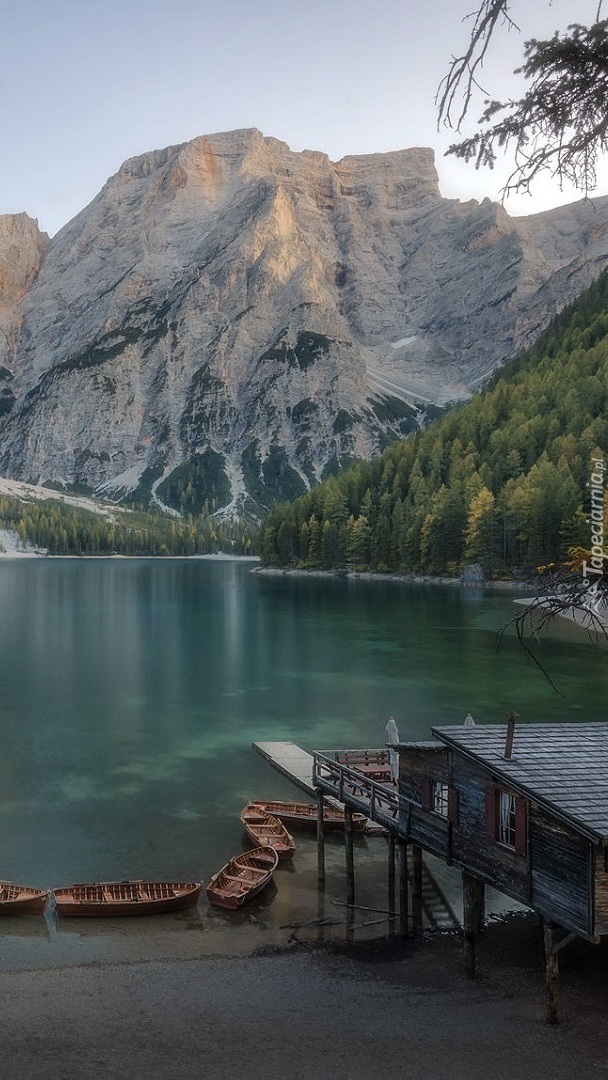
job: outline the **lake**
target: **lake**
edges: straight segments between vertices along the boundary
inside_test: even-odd
[[[582,632],[564,622],[543,646],[543,661],[557,684],[557,694],[510,634],[497,652],[496,633],[516,612],[511,593],[492,594],[432,585],[258,573],[249,562],[210,560],[1,559],[0,564],[0,729],[0,807],[1,877],[47,888],[77,881],[138,877],[205,880],[244,844],[238,813],[249,798],[295,797],[296,790],[250,749],[253,740],[291,739],[306,749],[383,746],[385,720],[393,713],[402,738],[428,738],[432,724],[460,723],[469,710],[479,722],[501,722],[513,707],[524,721],[605,719],[608,682],[605,654],[587,643]],[[305,895],[313,902],[315,846],[311,837],[301,843],[293,870],[283,872],[283,900],[258,901],[275,927]],[[211,930],[221,928],[219,948],[230,951],[224,915],[211,913]],[[92,949],[96,931],[79,929],[64,935]],[[13,928],[17,953],[27,939],[36,946],[34,931]],[[362,863],[374,860],[374,842],[363,841]],[[45,940],[57,942],[56,926],[46,917]],[[339,843],[329,851],[340,868],[343,856]],[[209,936],[209,919],[196,927]]]

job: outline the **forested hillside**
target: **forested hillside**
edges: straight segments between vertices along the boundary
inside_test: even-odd
[[[16,534],[24,546],[29,543],[54,555],[79,555],[182,556],[223,552],[251,555],[256,553],[256,536],[244,526],[234,522],[220,523],[208,516],[183,520],[140,512],[117,511],[115,515],[103,514],[67,505],[53,499],[40,502],[0,496],[0,526]]]
[[[467,562],[480,562],[488,573],[499,576],[513,568],[528,569],[567,559],[570,547],[589,547],[587,486],[592,458],[605,456],[608,446],[608,278],[605,273],[576,302],[555,319],[530,351],[510,362],[481,394],[432,423],[426,430],[395,443],[373,462],[360,462],[293,503],[276,508],[264,522],[261,545],[262,562],[270,565],[332,568],[345,565],[378,571],[455,573]]]

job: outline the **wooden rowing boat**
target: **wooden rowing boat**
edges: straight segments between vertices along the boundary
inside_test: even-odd
[[[280,860],[293,856],[295,849],[295,841],[280,820],[261,807],[249,803],[242,811],[240,817],[246,833],[256,846],[272,846],[276,851]]]
[[[264,809],[291,827],[298,826],[316,828],[317,820],[317,809],[315,805],[278,801],[256,800],[249,805]],[[330,830],[343,830],[345,823],[345,815],[343,811],[335,807],[324,805],[323,812],[323,818],[324,828]],[[353,813],[353,831],[363,831],[368,823],[364,814]]]
[[[128,881],[121,882],[79,883],[53,890],[57,913],[66,916],[88,916],[103,917],[145,915],[173,911],[196,906],[203,883]]]
[[[49,896],[48,890],[43,890],[20,885],[8,882],[0,882],[0,915],[27,914],[42,914],[47,904]]]
[[[210,903],[216,906],[232,910],[238,909],[260,892],[271,880],[278,863],[278,854],[275,848],[268,846],[262,846],[240,854],[234,857],[212,877],[205,891]]]

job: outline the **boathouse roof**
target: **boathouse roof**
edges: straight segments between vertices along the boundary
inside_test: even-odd
[[[505,758],[506,725],[479,725],[469,728],[460,726],[433,727],[432,734],[449,746],[484,766],[497,778],[501,778],[518,791],[547,806],[555,815],[568,821],[596,842],[608,840],[608,722],[574,723],[516,724],[511,759]]]

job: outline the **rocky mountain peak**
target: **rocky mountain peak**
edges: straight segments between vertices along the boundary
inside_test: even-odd
[[[473,392],[500,362],[533,339],[555,313],[588,284],[608,261],[608,199],[515,219],[490,200],[462,202],[441,198],[432,150],[421,148],[347,157],[336,163],[314,149],[295,153],[285,143],[248,129],[209,135],[127,160],[91,203],[49,242],[25,214],[0,218],[0,335],[6,371],[0,406],[0,470],[20,480],[74,484],[119,495],[136,492],[182,510],[248,508],[259,513],[275,500],[301,492],[343,461],[377,453],[388,440],[419,426],[435,407]]]

